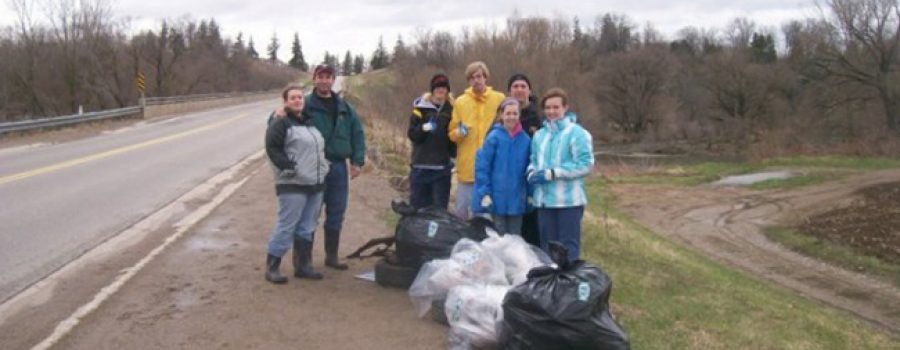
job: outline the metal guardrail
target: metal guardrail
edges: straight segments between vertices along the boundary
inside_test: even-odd
[[[212,100],[233,97],[253,96],[263,94],[273,94],[273,91],[260,91],[256,92],[247,92],[225,93],[205,94],[165,97],[156,97],[146,98],[144,102],[145,106],[140,106],[129,107],[85,113],[81,114],[37,119],[3,123],[0,123],[0,135],[5,133],[38,129],[49,127],[54,127],[112,118],[122,117],[142,113],[145,107],[178,103]]]
[[[273,90],[273,91],[241,92],[224,93],[202,94],[165,97],[150,97],[145,99],[145,104],[148,106],[162,105],[166,104],[201,101],[219,99],[223,98],[251,96],[263,94],[273,94],[277,91]]]
[[[114,118],[138,114],[142,113],[142,107],[137,106],[86,113],[78,115],[73,115],[12,122],[4,123],[0,123],[0,134],[11,132],[21,131],[60,126],[104,119]]]

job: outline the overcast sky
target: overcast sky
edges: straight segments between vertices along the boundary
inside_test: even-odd
[[[285,62],[289,59],[290,45],[294,32],[298,32],[308,62],[319,62],[326,50],[341,56],[349,49],[354,55],[362,53],[370,57],[380,35],[384,37],[385,44],[390,50],[399,34],[409,43],[417,30],[447,30],[457,35],[463,26],[474,28],[488,26],[504,27],[505,19],[517,11],[523,17],[536,16],[570,18],[578,16],[583,26],[592,24],[599,13],[613,12],[627,15],[634,24],[641,26],[649,22],[670,39],[681,28],[690,25],[704,27],[722,27],[733,18],[740,16],[748,17],[761,26],[777,29],[786,20],[817,15],[813,0],[747,0],[735,1],[707,0],[677,1],[649,0],[616,1],[608,0],[581,1],[571,0],[524,0],[516,1],[448,0],[437,1],[425,0],[332,0],[318,1],[296,0],[264,0],[256,1],[234,0],[106,0],[111,2],[114,15],[119,19],[130,19],[131,31],[158,27],[161,18],[176,19],[185,16],[195,19],[216,18],[226,37],[233,38],[240,32],[253,37],[256,49],[263,55],[273,33],[277,33],[281,46],[279,58]],[[14,24],[16,16],[8,0],[3,0],[0,10],[0,27]]]

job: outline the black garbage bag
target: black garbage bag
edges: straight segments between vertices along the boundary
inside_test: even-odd
[[[611,290],[611,281],[608,275],[597,267],[581,260],[569,263],[566,248],[557,242],[550,242],[551,257],[560,267],[541,267],[530,270],[526,283],[510,289],[503,302],[503,319],[501,335],[504,350],[536,349],[545,350],[556,349],[626,350],[630,348],[626,331],[616,323],[609,311],[608,303]]]
[[[489,220],[485,222],[481,221],[487,219],[479,218],[472,223],[458,218],[442,208],[430,207],[415,209],[405,202],[395,200],[392,204],[393,210],[402,216],[397,225],[395,233],[396,243],[396,262],[400,265],[418,268],[428,261],[449,258],[455,244],[464,237],[480,242],[487,237],[485,231],[486,227],[492,227]]]

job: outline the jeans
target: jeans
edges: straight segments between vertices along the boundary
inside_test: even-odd
[[[471,216],[471,210],[472,196],[474,188],[474,183],[458,183],[455,202],[455,212],[456,216],[464,220],[468,220]]]
[[[584,206],[560,208],[538,208],[538,223],[540,227],[540,242],[542,250],[549,253],[549,242],[553,241],[557,241],[563,244],[568,250],[569,260],[572,261],[578,260],[580,256],[581,234],[581,222],[584,211]]]
[[[410,173],[410,204],[416,208],[422,208],[430,206],[435,206],[446,210],[448,206],[451,183],[451,173],[450,169],[437,170],[413,168]]]
[[[312,242],[314,233],[317,225],[323,198],[323,191],[312,193],[283,193],[277,197],[279,205],[277,222],[272,232],[267,248],[268,254],[278,257],[282,256],[292,247],[294,239],[302,239]]]
[[[349,187],[348,169],[347,160],[330,162],[330,169],[325,179],[326,188],[324,192],[325,221],[324,226],[325,230],[340,232],[343,222],[348,203]]]
[[[520,235],[521,233],[523,218],[521,215],[517,216],[492,215],[492,219],[495,227],[499,233],[506,234],[511,234]]]

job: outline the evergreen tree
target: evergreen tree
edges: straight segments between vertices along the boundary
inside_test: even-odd
[[[289,65],[304,72],[307,72],[309,68],[307,63],[305,61],[302,51],[302,47],[299,38],[298,33],[295,32],[294,39],[292,45],[292,57],[289,62]]]
[[[360,74],[363,72],[364,68],[364,64],[365,59],[363,55],[359,54],[361,55],[356,56],[354,60],[353,69],[354,74]]]
[[[259,59],[259,55],[254,46],[254,44],[252,36],[249,39],[247,52],[249,56],[255,59]]]
[[[342,64],[342,68],[341,70],[343,75],[352,75],[353,71],[353,59],[349,50],[345,53],[344,59]]]
[[[242,32],[239,32],[236,38],[235,42],[233,46],[234,52],[238,53],[243,53],[245,50],[245,48],[243,40],[243,36]]]
[[[408,51],[406,47],[401,35],[398,34],[398,37],[393,50],[393,62],[400,61],[408,57]]]
[[[777,56],[773,35],[769,34],[761,35],[762,34],[753,33],[752,39],[750,47],[751,53],[751,58],[754,63],[763,64],[770,64],[776,62]]]
[[[384,68],[389,64],[389,58],[383,43],[383,38],[379,36],[379,41],[378,46],[374,52],[371,61],[370,65],[372,70]]]
[[[274,32],[269,45],[267,48],[268,55],[269,59],[272,63],[276,63],[278,60],[277,56],[277,52],[280,47],[280,45],[277,38],[277,34],[275,33]]]

